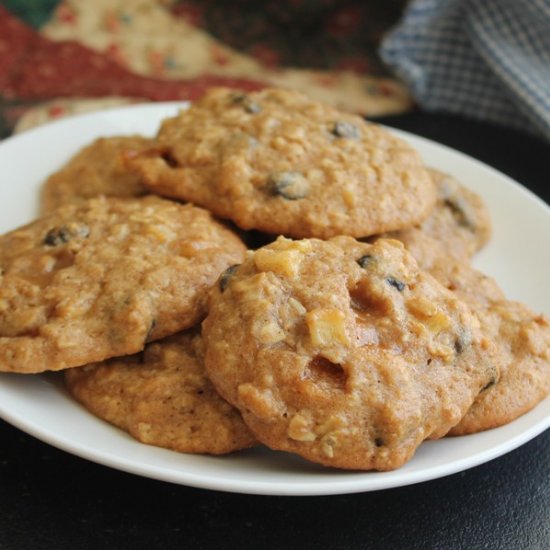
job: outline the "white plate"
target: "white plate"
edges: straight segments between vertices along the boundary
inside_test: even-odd
[[[410,463],[395,471],[358,473],[327,469],[286,454],[257,449],[220,457],[186,455],[140,444],[124,433],[95,418],[67,396],[57,375],[28,376],[0,373],[0,416],[31,435],[74,454],[120,470],[185,485],[235,492],[278,495],[314,495],[362,492],[406,485],[436,478],[463,470],[500,456],[533,438],[550,425],[550,397],[532,411],[506,426],[479,434],[423,443]],[[521,300],[537,310],[550,315],[550,293],[547,289],[550,278],[550,249],[546,240],[550,232],[550,208],[531,193],[500,173],[462,154],[430,141],[402,132],[396,132],[419,150],[427,163],[454,175],[480,193],[490,208],[494,225],[494,238],[475,260],[477,266],[497,279],[510,298]],[[182,104],[170,103],[134,106],[79,116],[48,125],[9,139],[0,144],[0,232],[4,232],[32,219],[36,211],[39,187],[45,176],[56,169],[81,147],[96,137],[137,133],[153,135],[161,119],[175,113]]]

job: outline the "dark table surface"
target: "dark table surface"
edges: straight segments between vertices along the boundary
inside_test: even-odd
[[[550,549],[550,430],[512,452],[488,463],[448,477],[407,487],[369,493],[321,497],[273,497],[232,494],[189,488],[143,478],[104,467],[73,456],[42,443],[0,420],[0,549],[75,549],[264,548],[496,549]],[[550,147],[538,140],[515,132],[450,116],[415,113],[398,117],[386,118],[383,122],[444,143],[486,162],[517,180],[550,203],[550,182],[548,175]]]

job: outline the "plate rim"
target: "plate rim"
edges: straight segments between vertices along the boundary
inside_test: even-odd
[[[187,473],[184,466],[178,472],[151,464],[140,464],[114,453],[110,455],[94,450],[93,445],[71,441],[53,432],[46,433],[30,421],[12,414],[6,410],[0,400],[0,418],[17,428],[47,444],[84,459],[129,473],[145,477],[198,488],[228,492],[262,495],[306,496],[344,494],[375,491],[405,486],[436,479],[475,467],[508,453],[536,437],[550,427],[550,414],[524,431],[467,459],[462,458],[433,468],[410,472],[400,475],[401,469],[385,472],[352,472],[338,471],[338,478],[331,478],[324,482],[281,484],[276,480],[268,482],[216,477],[209,479],[207,474]],[[146,110],[160,117],[170,110],[176,111],[186,107],[189,102],[159,102],[155,103],[141,103],[115,107],[104,110],[77,114],[42,125],[6,139],[0,142],[0,153],[14,144],[31,139],[40,139],[41,133],[47,135],[53,131],[80,125],[87,120],[93,120],[104,116],[117,118],[121,113]],[[550,206],[538,195],[498,170],[473,157],[446,145],[413,133],[385,126],[391,132],[407,141],[440,151],[455,158],[461,163],[466,163],[492,174],[516,192],[520,193],[537,208],[542,208],[550,220]],[[0,372],[0,395],[5,389],[2,378],[5,374]],[[357,477],[372,477],[371,483],[365,482]],[[161,448],[162,452],[172,452]],[[467,439],[473,436],[460,436]]]

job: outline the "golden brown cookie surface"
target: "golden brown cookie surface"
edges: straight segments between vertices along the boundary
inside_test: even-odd
[[[460,255],[471,256],[490,240],[491,224],[489,211],[480,196],[462,184],[455,178],[441,171],[431,168],[429,172],[436,186],[438,197],[436,205],[432,213],[420,226],[423,231],[447,245],[448,249],[452,250],[454,255]]]
[[[124,157],[136,154],[151,146],[151,140],[140,136],[100,138],[84,148],[72,157],[67,164],[48,178],[44,184],[41,197],[41,211],[47,213],[62,205],[72,202],[97,197],[102,195],[110,197],[135,197],[147,194],[148,190],[143,186],[139,177],[125,167]]]
[[[420,267],[428,272],[445,287],[457,293],[462,300],[467,297],[470,304],[474,300],[483,304],[493,300],[500,300],[506,297],[494,279],[473,268],[468,257],[464,256],[463,251],[451,251],[446,243],[436,238],[419,228],[411,228],[396,234],[418,263]]]
[[[190,201],[210,209],[215,215],[230,219],[242,229],[253,229],[296,237],[313,237],[326,238],[340,234],[363,236],[413,225],[424,220],[435,202],[435,188],[419,156],[410,146],[381,127],[352,114],[342,112],[292,91],[268,90],[247,95],[224,89],[215,89],[178,116],[164,121],[156,139],[158,153],[140,155],[131,163],[151,189],[160,194]]]
[[[490,237],[491,229],[490,215],[480,196],[463,185],[454,178],[435,169],[428,169],[437,189],[437,202],[429,216],[416,228],[406,229],[390,234],[390,238],[396,238],[404,242],[407,248],[415,248],[415,258],[423,265],[430,262],[431,252],[429,248],[421,249],[416,235],[419,231],[442,244],[445,249],[445,255],[453,257],[463,261],[469,258],[487,242]]]
[[[212,292],[203,332],[206,347],[205,362],[210,378],[222,396],[237,407],[258,439],[272,448],[294,452],[316,462],[341,468],[387,470],[400,466],[411,457],[420,443],[428,437],[441,437],[460,420],[481,389],[495,377],[491,344],[480,336],[478,320],[456,297],[419,269],[411,255],[395,240],[380,240],[371,246],[343,236],[327,241],[281,239],[250,254],[244,264],[225,272]]]
[[[490,302],[480,316],[484,333],[497,344],[500,367],[500,378],[496,383],[489,386],[480,394],[459,424],[451,430],[450,435],[459,435],[476,432],[500,426],[509,422],[529,411],[550,393],[550,324],[544,316],[534,314],[526,305],[508,300]]]
[[[139,354],[115,359],[71,369],[65,370],[65,379],[71,394],[95,415],[125,430],[141,442],[187,453],[223,454],[252,446],[255,440],[237,411],[217,394],[205,373],[201,338],[195,331],[187,331],[150,344]]]
[[[445,244],[420,230],[408,230],[407,247],[415,257],[420,258],[426,270],[445,287],[451,290],[470,307],[480,320],[482,334],[497,345],[494,357],[501,376],[481,392],[463,419],[450,433],[456,435],[476,432],[506,424],[531,409],[550,392],[550,328],[545,317],[537,315],[524,305],[508,300],[494,279],[473,268],[466,259],[458,259],[449,253]]]
[[[80,204],[65,206],[34,222],[0,237],[0,371],[37,372],[62,369],[140,351],[145,342],[175,333],[199,322],[205,313],[206,292],[222,270],[242,259],[245,249],[240,240],[203,210],[189,205],[182,205],[154,197],[139,199],[93,199]]]

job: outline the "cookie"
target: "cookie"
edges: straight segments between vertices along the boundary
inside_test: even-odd
[[[146,342],[164,337],[194,325],[206,314],[206,292],[225,268],[242,260],[245,248],[241,241],[202,209],[188,205],[182,205],[151,196],[139,199],[100,198],[62,207],[32,223],[0,237],[0,370],[27,373],[62,369],[140,351]]]
[[[118,137],[100,138],[84,148],[71,158],[66,165],[47,179],[42,188],[41,201],[41,212],[47,213],[64,204],[103,195],[114,197],[137,197],[149,193],[137,175],[126,168],[124,158],[145,150],[151,146],[151,140],[140,136]]]
[[[458,294],[461,299],[467,299],[471,306],[474,300],[476,304],[487,304],[492,301],[505,299],[505,295],[494,279],[473,268],[468,257],[462,253],[450,249],[447,243],[435,238],[421,229],[411,228],[397,234],[409,252],[414,256],[420,267],[428,272],[444,286]]]
[[[471,256],[488,242],[491,235],[491,223],[490,214],[485,204],[479,195],[459,182],[455,177],[430,167],[429,172],[436,186],[438,197],[435,208],[420,227],[425,233],[446,244],[447,248],[457,255]]]
[[[217,394],[205,373],[201,338],[197,331],[187,331],[147,345],[142,353],[66,370],[65,378],[68,389],[73,396],[95,415],[130,433],[136,439],[144,443],[187,453],[223,454],[252,446],[256,441],[243,422],[240,414]]]
[[[327,238],[341,234],[359,237],[410,226],[422,222],[433,207],[436,198],[435,187],[418,154],[409,145],[386,130],[359,117],[312,100],[295,91],[271,89],[247,95],[226,89],[214,89],[179,115],[163,122],[156,138],[157,150],[138,155],[130,163],[151,190],[159,194],[192,202],[210,210],[219,217],[230,219],[243,230],[254,229],[278,235]]]
[[[508,423],[531,409],[550,392],[550,330],[547,319],[531,311],[527,306],[508,300],[494,279],[473,268],[467,260],[459,260],[450,254],[444,243],[417,229],[408,231],[408,248],[414,256],[421,258],[424,268],[445,287],[453,291],[480,319],[482,334],[497,345],[494,360],[500,372],[498,380],[492,381],[478,397],[461,422],[451,430],[450,435],[459,435],[481,431]]]
[[[390,470],[407,462],[424,439],[441,437],[459,422],[479,392],[498,375],[494,366],[492,344],[481,336],[477,318],[454,295],[421,270],[399,241],[381,239],[371,245],[346,237],[338,237],[328,241],[312,240],[293,241],[282,238],[252,253],[242,265],[226,271],[212,291],[207,319],[203,322],[206,370],[219,393],[240,410],[246,423],[258,439],[271,448],[293,452],[315,462],[340,468]]]
[[[487,243],[491,234],[491,224],[489,212],[480,196],[463,185],[449,175],[434,169],[428,169],[436,186],[438,197],[435,207],[423,223],[417,228],[400,230],[387,236],[401,240],[409,247],[414,246],[418,250],[414,257],[422,264],[429,260],[423,258],[416,242],[416,233],[419,229],[425,234],[444,245],[447,256],[451,255],[456,258],[462,260],[469,258]],[[426,249],[421,253],[431,255],[430,251]]]
[[[494,301],[485,308],[481,317],[484,333],[497,344],[500,367],[500,379],[495,383],[490,385],[480,394],[459,424],[450,431],[450,435],[460,435],[477,432],[504,425],[529,411],[550,393],[550,326],[547,318],[535,314],[526,305],[508,300]]]

